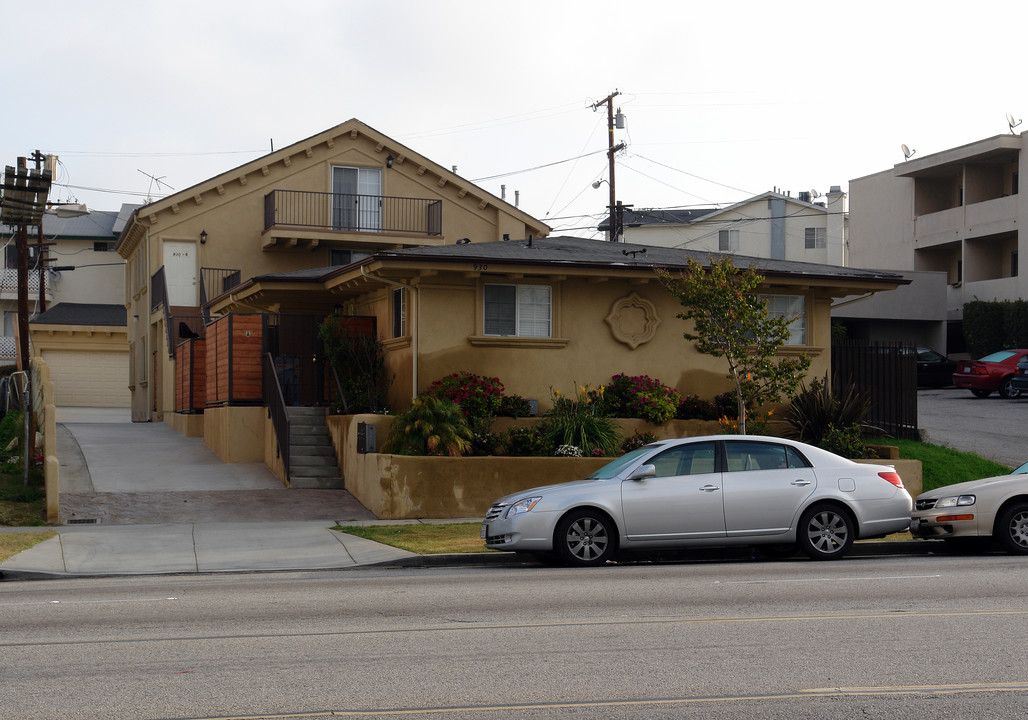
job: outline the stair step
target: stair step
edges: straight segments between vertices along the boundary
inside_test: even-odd
[[[344,481],[338,475],[334,477],[317,477],[305,475],[298,475],[290,474],[290,487],[301,489],[345,489]]]
[[[295,457],[306,456],[310,457],[314,456],[335,458],[335,452],[334,448],[331,444],[321,445],[298,445],[290,444],[290,453],[291,457]]]
[[[335,457],[317,456],[295,456],[290,453],[290,469],[299,468],[334,468],[338,473],[338,466]]]

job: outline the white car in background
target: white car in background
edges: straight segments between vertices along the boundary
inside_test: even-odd
[[[991,538],[1009,552],[1016,554],[1028,554],[1028,462],[1008,474],[941,487],[921,494],[915,500],[910,530],[914,538],[947,540],[953,542],[985,538]]]
[[[573,565],[596,565],[607,561],[620,551],[749,545],[796,546],[814,560],[843,558],[856,538],[881,537],[908,528],[912,500],[892,466],[857,463],[804,443],[774,437],[721,435],[668,440],[649,444],[612,461],[583,480],[534,488],[503,497],[492,505],[481,527],[487,548],[529,553]]]

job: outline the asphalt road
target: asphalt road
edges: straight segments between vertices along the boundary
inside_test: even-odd
[[[23,720],[105,718],[350,717],[463,718],[868,718],[1019,717],[1028,702],[1028,663],[1022,650],[1028,611],[1028,559],[1000,554],[968,557],[889,557],[821,563],[805,560],[613,565],[591,569],[501,568],[394,570],[0,583],[0,716]]]
[[[1017,467],[1028,460],[1028,399],[1005,400],[994,394],[987,398],[976,398],[968,390],[954,388],[924,389],[918,391],[918,426],[927,433],[930,442],[981,455],[1012,467]]]

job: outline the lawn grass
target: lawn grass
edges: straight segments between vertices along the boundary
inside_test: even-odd
[[[45,540],[52,538],[57,534],[55,530],[47,532],[36,532],[0,533],[0,563],[19,553]]]
[[[13,464],[0,467],[0,526],[12,526],[17,527],[45,525],[45,513],[46,497],[42,473],[33,467],[30,472],[28,488],[24,484],[24,477],[20,468]]]
[[[472,553],[488,551],[480,537],[481,523],[458,523],[432,524],[416,523],[418,524],[362,526],[335,526],[335,530],[420,554]]]
[[[921,460],[922,466],[922,491],[926,491],[947,485],[1010,473],[1011,468],[973,453],[963,452],[937,445],[910,440],[889,438],[869,438],[864,441],[873,444],[898,446],[900,458]]]

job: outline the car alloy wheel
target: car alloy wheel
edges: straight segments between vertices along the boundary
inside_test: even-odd
[[[1001,516],[997,528],[998,539],[1008,552],[1018,554],[1028,554],[1028,504],[1016,504],[1007,509]]]
[[[815,505],[803,514],[799,527],[799,544],[806,555],[815,560],[828,560],[842,558],[850,547],[854,539],[855,530],[853,522],[845,511],[831,505]]]
[[[1002,380],[999,390],[1000,396],[1005,399],[1015,399],[1021,397],[1021,390],[1013,387],[1013,379],[1009,377]]]
[[[585,509],[572,512],[563,518],[557,526],[556,537],[556,550],[560,558],[567,564],[585,566],[602,564],[611,558],[616,547],[616,529],[611,520],[605,515],[597,511]]]

